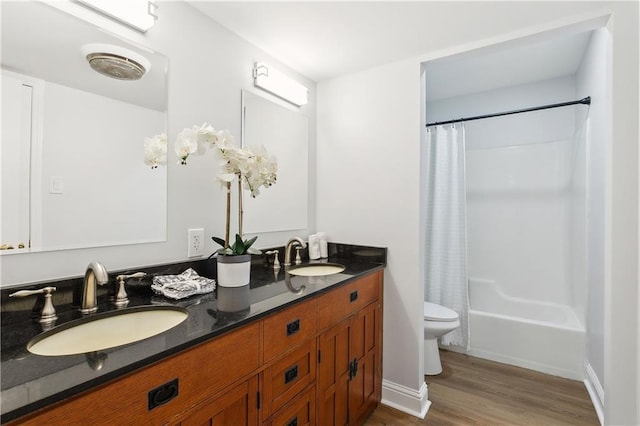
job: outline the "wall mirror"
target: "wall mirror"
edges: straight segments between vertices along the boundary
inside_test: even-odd
[[[166,132],[168,58],[160,54],[131,43],[41,2],[3,2],[1,19],[2,114],[1,175],[2,218],[0,240],[4,246],[13,246],[14,250],[0,250],[2,254],[30,251],[43,251],[160,241],[166,240],[167,202],[167,181],[166,168],[151,169],[143,163],[144,138]],[[89,66],[81,46],[94,43],[114,45],[142,55],[148,62],[146,73],[141,79],[133,81],[119,80],[99,74]]]
[[[244,197],[243,232],[249,233],[267,232],[306,229],[308,217],[308,118],[297,111],[273,102],[254,93],[242,90],[242,146],[264,145],[268,152],[276,157],[278,162],[277,183],[270,188],[262,190],[258,197],[252,198],[245,192]]]

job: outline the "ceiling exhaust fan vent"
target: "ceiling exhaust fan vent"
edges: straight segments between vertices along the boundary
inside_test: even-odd
[[[141,79],[150,69],[150,62],[140,55],[127,49],[117,46],[105,44],[89,44],[82,46],[81,50],[92,69],[103,75],[120,80],[132,81]]]

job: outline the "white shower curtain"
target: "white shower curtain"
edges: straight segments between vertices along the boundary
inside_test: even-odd
[[[467,243],[466,220],[465,148],[465,134],[463,125],[454,125],[434,126],[428,129],[427,169],[426,226],[425,300],[451,308],[460,315],[461,327],[441,338],[441,345],[457,345],[469,348],[468,309]]]

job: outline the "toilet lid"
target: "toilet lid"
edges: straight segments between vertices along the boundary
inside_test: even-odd
[[[424,301],[424,319],[428,320],[439,321],[456,321],[459,317],[457,313],[451,309],[437,304]]]

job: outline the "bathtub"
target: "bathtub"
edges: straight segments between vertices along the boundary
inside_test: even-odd
[[[469,314],[470,332],[470,347],[467,353],[471,355],[576,380],[583,380],[585,371],[586,333],[585,327],[572,307],[556,304],[532,301],[508,296],[501,292],[495,282],[479,279],[469,279],[469,288],[470,310]]]

